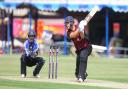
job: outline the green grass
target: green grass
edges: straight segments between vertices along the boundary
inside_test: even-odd
[[[97,58],[91,57],[89,61],[88,71],[89,71],[90,78],[95,79],[107,80],[119,82],[124,82],[128,83],[128,79],[127,74],[128,76],[128,70],[127,72],[128,68],[128,59],[111,58],[99,57]]]
[[[108,58],[101,56],[103,57],[94,56],[90,56],[88,60],[88,67],[87,71],[89,75],[88,78],[90,79],[107,80],[111,81],[120,82],[128,83],[128,59],[114,58]],[[25,83],[20,81],[15,84],[16,81],[4,80],[0,80],[0,89],[31,89],[30,84],[33,88],[32,89],[54,89],[54,88],[56,89],[60,87],[64,86],[66,87],[60,89],[64,89],[69,89],[67,88],[74,89],[78,89],[79,86],[77,84],[74,88],[73,86],[75,85],[71,85],[65,86],[65,84],[60,84],[45,83],[25,82]],[[22,55],[6,55],[4,56],[0,56],[0,76],[19,76],[20,74],[20,56]],[[70,55],[68,56],[59,56],[59,65],[58,76],[61,77],[68,77],[66,78],[74,77],[75,63],[75,56]],[[44,78],[42,77],[47,77],[48,73],[48,55],[44,55],[44,59],[46,60],[46,63],[42,69],[41,73],[40,74],[42,79]],[[26,69],[28,70],[27,76],[32,76],[32,72],[34,68],[34,67]],[[106,88],[96,88],[85,86],[88,87],[87,89],[108,89]],[[83,88],[82,87],[79,89],[84,89],[85,85]],[[49,87],[48,84],[49,84],[51,85]],[[46,87],[47,84],[48,87]],[[37,87],[39,88],[36,88]]]
[[[90,86],[85,86],[81,85],[83,86],[79,85],[63,84],[52,83],[40,82],[28,82],[24,81],[23,83],[23,81],[19,81],[7,80],[0,80],[0,89],[115,89],[113,88],[98,87]]]

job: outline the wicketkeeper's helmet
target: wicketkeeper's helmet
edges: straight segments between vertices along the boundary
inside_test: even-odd
[[[28,33],[28,37],[32,37],[30,36],[36,37],[36,34],[34,30],[30,30]]]
[[[74,23],[74,18],[71,16],[67,16],[65,19],[65,24],[68,23],[70,23],[72,26]]]

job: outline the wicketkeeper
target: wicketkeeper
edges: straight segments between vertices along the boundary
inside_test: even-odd
[[[77,27],[74,23],[74,18],[71,16],[67,16],[65,20],[65,27],[67,31],[67,35],[73,42],[76,49],[77,58],[76,59],[76,66],[75,75],[78,80],[78,82],[82,82],[86,79],[87,75],[87,70],[86,72],[87,68],[87,65],[88,57],[91,53],[92,49],[92,47],[89,40],[87,35],[86,34],[84,30],[86,25],[88,24],[83,20],[82,20]]]
[[[29,31],[28,35],[28,39],[25,41],[24,46],[24,52],[22,56],[21,57],[21,77],[24,77],[22,78],[26,77],[26,69],[27,65],[29,67],[35,66],[36,64],[36,66],[33,72],[33,76],[37,78],[41,77],[39,75],[39,73],[40,71],[45,62],[45,60],[41,57],[37,57],[39,51],[39,47],[38,42],[37,44],[35,37],[36,39],[36,34],[34,30],[30,30],[32,31]]]

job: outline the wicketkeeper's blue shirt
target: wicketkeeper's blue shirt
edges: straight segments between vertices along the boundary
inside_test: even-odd
[[[37,52],[39,50],[39,46],[36,40],[35,39],[32,43],[28,41],[30,40],[29,39],[25,41],[24,44],[25,54],[28,56],[30,52],[30,47],[28,47],[32,44],[33,45],[31,51],[33,52]]]

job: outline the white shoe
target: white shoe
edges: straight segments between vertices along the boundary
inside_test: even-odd
[[[21,74],[21,78],[25,78],[25,74]]]
[[[33,77],[37,78],[41,78],[40,77],[39,75],[37,75]]]
[[[86,82],[87,82],[87,78],[83,81]]]
[[[84,79],[80,78],[78,80],[79,83],[83,82],[83,80]]]

